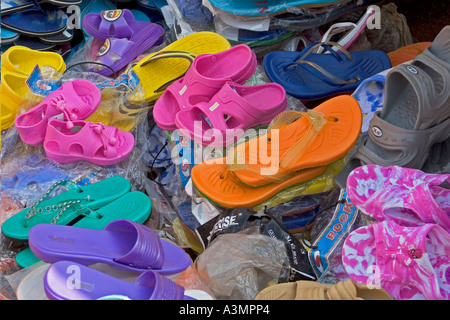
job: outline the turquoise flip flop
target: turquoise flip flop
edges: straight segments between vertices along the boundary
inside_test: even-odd
[[[75,227],[90,229],[101,230],[108,224],[113,221],[121,219],[127,219],[142,224],[150,217],[152,206],[152,201],[146,194],[138,191],[132,191],[127,193],[106,205],[96,210],[92,211],[91,216],[94,216],[98,218],[91,218],[85,217],[71,225]],[[16,255],[16,261],[19,266],[25,268],[40,261],[35,255],[29,247]]]
[[[76,223],[81,224],[87,223],[91,228],[99,222],[98,215],[96,210],[124,195],[130,191],[131,185],[127,179],[119,176],[115,176],[110,178],[84,186],[79,186],[74,182],[69,180],[56,183],[37,201],[31,206],[17,213],[4,222],[1,230],[4,235],[10,238],[22,240],[28,239],[28,232],[34,225],[42,223],[52,223],[68,225]],[[49,197],[62,189],[58,187],[64,187],[68,190],[50,198]]]

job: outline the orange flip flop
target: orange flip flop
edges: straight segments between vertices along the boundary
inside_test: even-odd
[[[400,48],[396,50],[389,53],[388,52],[388,56],[391,62],[392,67],[394,67],[398,65],[409,61],[414,59],[416,56],[420,54],[427,48],[431,45],[431,42],[421,42],[417,43],[414,43]]]
[[[191,173],[192,181],[199,192],[211,201],[221,206],[229,208],[244,207],[253,207],[286,188],[312,179],[325,172],[327,165],[344,157],[352,148],[359,137],[362,121],[362,114],[358,103],[353,97],[344,95],[333,98],[323,103],[307,114],[302,113],[299,119],[299,113],[290,112],[282,113],[269,125],[269,129],[279,129],[279,166],[275,174],[268,174],[272,168],[272,164],[264,165],[258,156],[258,146],[265,145],[267,150],[272,149],[266,146],[272,143],[273,131],[249,141],[236,147],[237,158],[229,162],[229,158],[213,159],[194,166]],[[253,151],[244,153],[245,162],[240,162],[239,156],[243,151]],[[233,163],[246,163],[241,165]]]
[[[301,183],[314,178],[325,172],[326,166],[308,169],[303,170],[296,175],[280,183],[273,183],[257,188],[250,187],[242,184],[228,168],[227,164],[215,164],[215,161],[206,161],[193,167],[191,174],[192,180],[199,193],[213,203],[222,207],[229,208],[255,207],[262,202],[288,187]]]
[[[269,125],[268,134],[264,135],[257,139],[252,139],[248,143],[240,145],[236,148],[237,158],[234,163],[246,163],[245,168],[233,171],[238,179],[244,184],[254,187],[259,187],[271,182],[281,181],[300,170],[327,165],[345,156],[352,148],[356,142],[360,133],[362,118],[361,110],[357,100],[348,95],[342,95],[329,99],[305,114],[293,111],[289,111],[282,113]],[[271,175],[267,173],[273,168],[274,164],[268,161],[264,151],[259,152],[261,146],[266,145],[267,153],[274,148],[268,144],[274,144],[278,140],[278,163],[277,173]],[[278,139],[273,136],[272,129],[278,129]],[[260,174],[262,169],[266,169],[266,174]],[[275,157],[270,153],[269,157],[271,161]],[[246,159],[238,158],[242,154]]]

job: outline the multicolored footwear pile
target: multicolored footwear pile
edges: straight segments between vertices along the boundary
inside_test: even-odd
[[[405,43],[393,50],[371,46],[366,33],[378,17],[380,1],[333,0],[239,1],[201,0],[133,1],[2,1],[1,124],[2,153],[0,219],[0,290],[19,300],[450,300],[450,145],[450,25],[428,42]],[[70,45],[71,55],[31,44]],[[2,272],[16,278],[17,286],[8,286]],[[63,12],[77,7],[72,16]]]

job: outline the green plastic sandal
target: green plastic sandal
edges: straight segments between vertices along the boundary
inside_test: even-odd
[[[91,216],[96,218],[85,217],[73,224],[74,227],[102,230],[109,222],[121,219],[127,219],[139,223],[143,223],[150,217],[152,206],[151,199],[144,193],[137,191],[132,191],[97,210],[93,210]],[[29,247],[17,254],[16,259],[17,264],[22,267],[25,268],[40,261],[40,259],[36,257]]]
[[[110,178],[84,186],[80,186],[70,180],[57,182],[37,201],[30,207],[23,210],[14,215],[4,222],[1,229],[3,234],[8,237],[15,239],[24,240],[28,239],[28,232],[34,225],[42,223],[53,223],[67,225],[76,223],[87,223],[91,227],[97,224],[98,216],[95,210],[100,208],[129,192],[131,188],[130,182],[124,178],[119,176],[115,176]],[[49,198],[61,185],[68,190]],[[85,220],[90,222],[80,222]]]

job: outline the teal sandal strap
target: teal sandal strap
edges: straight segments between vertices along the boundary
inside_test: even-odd
[[[91,199],[89,195],[83,199],[66,199],[56,204],[56,203],[52,205],[42,206],[43,202],[60,186],[64,187],[68,190],[75,190],[82,193],[82,189],[77,184],[70,180],[64,180],[53,184],[45,194],[31,206],[25,217],[25,226],[27,227],[33,217],[41,213],[53,211],[56,212],[51,222],[52,224],[56,224],[58,220],[64,213],[67,209],[71,208],[76,212],[78,216],[81,215],[87,216],[95,218],[101,218],[101,216],[95,211],[82,205],[86,202],[92,201],[95,199]]]

